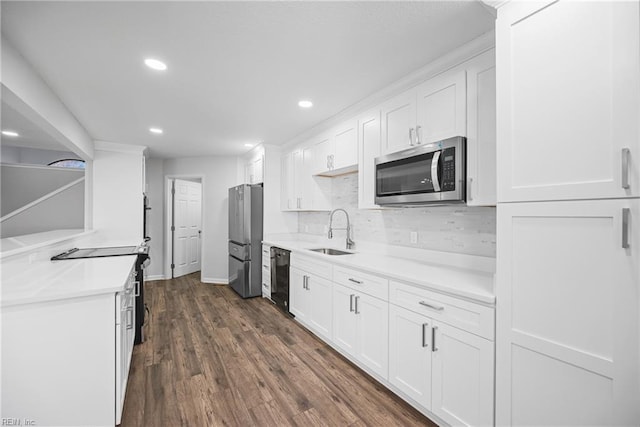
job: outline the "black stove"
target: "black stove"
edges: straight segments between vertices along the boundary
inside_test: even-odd
[[[137,290],[135,303],[136,305],[136,313],[135,344],[141,344],[144,340],[144,331],[146,312],[146,305],[144,302],[144,269],[150,261],[149,254],[150,247],[145,244],[138,246],[127,246],[92,248],[75,248],[54,256],[50,260],[55,261],[120,256],[127,256],[136,255],[137,257],[135,264],[136,276],[136,280],[139,284]],[[149,239],[145,239],[145,242]]]

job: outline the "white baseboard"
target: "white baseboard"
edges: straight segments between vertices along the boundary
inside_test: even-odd
[[[228,285],[228,278],[208,278],[202,277],[201,280],[202,283],[219,284],[223,284]]]
[[[145,277],[145,281],[166,280],[165,279],[164,275],[152,275]]]

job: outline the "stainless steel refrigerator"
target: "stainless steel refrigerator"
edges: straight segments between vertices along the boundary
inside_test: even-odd
[[[255,185],[243,184],[229,189],[229,284],[241,297],[246,298],[261,295],[261,249],[263,234],[263,188],[261,184]]]

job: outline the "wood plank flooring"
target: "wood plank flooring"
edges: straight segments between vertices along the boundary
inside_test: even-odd
[[[199,272],[176,279],[145,283],[145,298],[151,314],[145,343],[135,346],[121,426],[326,426],[436,426],[432,422],[285,315],[264,298],[241,299],[228,286],[199,283]]]

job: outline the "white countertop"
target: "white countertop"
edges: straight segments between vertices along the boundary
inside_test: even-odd
[[[0,265],[2,284],[0,295],[0,305],[4,307],[95,295],[114,293],[123,290],[130,272],[136,260],[136,255],[56,261],[50,261],[51,256],[75,247],[133,246],[139,244],[141,239],[137,240],[129,238],[114,238],[97,232],[89,235],[82,235],[70,240],[45,247],[36,248],[32,251],[14,256],[3,258]]]
[[[310,248],[329,247],[318,243],[298,240],[287,240],[265,239],[263,243],[294,251],[304,255],[345,267],[355,268],[396,280],[408,282],[436,291],[466,298],[479,302],[491,305],[495,304],[495,295],[493,291],[493,272],[476,269],[461,268],[455,254],[441,253],[436,262],[425,259],[420,261],[396,257],[378,253],[359,251],[355,250],[353,254],[333,256],[311,251]],[[451,260],[450,266],[445,263],[448,256]]]

